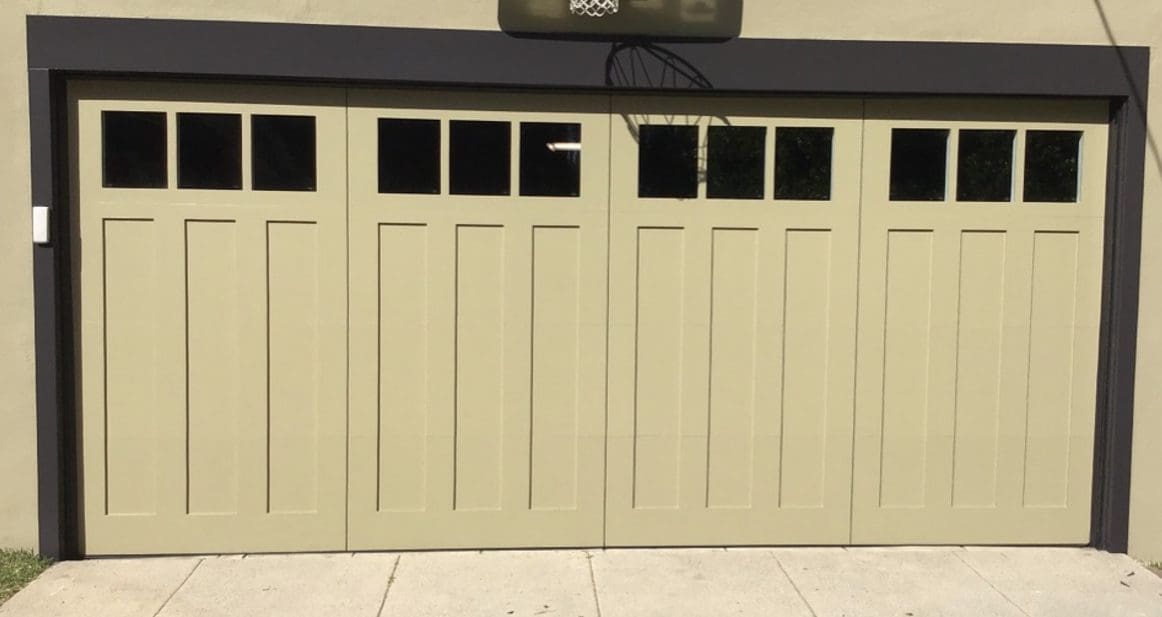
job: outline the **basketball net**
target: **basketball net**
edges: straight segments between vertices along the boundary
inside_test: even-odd
[[[619,9],[619,0],[569,0],[571,13],[575,15],[598,18],[617,13]]]

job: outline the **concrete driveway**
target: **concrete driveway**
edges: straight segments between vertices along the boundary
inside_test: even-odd
[[[1130,558],[1085,549],[839,548],[833,549],[644,550],[229,556],[85,561],[58,564],[0,609],[1,616],[168,617],[191,616],[365,617],[488,616],[618,617],[759,615],[773,617],[915,617],[948,616],[985,617],[1162,616],[1162,581]]]

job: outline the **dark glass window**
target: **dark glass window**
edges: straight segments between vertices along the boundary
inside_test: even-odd
[[[289,116],[253,115],[252,120],[252,152],[253,186],[255,190],[312,191],[317,190],[317,168],[316,121],[313,116]]]
[[[103,186],[109,188],[165,188],[167,184],[167,125],[166,114],[161,112],[136,112],[106,111],[102,114],[102,140]]]
[[[764,195],[764,182],[766,138],[766,127],[745,127],[715,126],[709,128],[708,137],[707,181],[707,197],[729,199],[762,199]]]
[[[1079,156],[1081,133],[1073,131],[1028,131],[1026,142],[1024,200],[1028,202],[1076,202],[1078,198],[1079,182]]]
[[[509,122],[482,121],[452,121],[450,125],[450,171],[451,193],[467,195],[510,195],[511,151],[511,126]]]
[[[639,198],[697,198],[698,172],[698,126],[642,125],[639,132]]]
[[[999,130],[962,130],[959,135],[957,199],[961,201],[976,202],[1006,202],[1011,200],[1015,131]]]
[[[541,123],[521,123],[520,178],[520,194],[526,196],[549,196],[576,197],[580,195],[581,124]]]
[[[894,129],[892,135],[890,199],[894,201],[942,201],[946,198],[947,146],[949,131],[928,129]]]
[[[179,113],[177,117],[178,127],[178,187],[188,189],[242,189],[241,140],[241,116],[236,114]]]
[[[379,119],[378,124],[378,192],[383,193],[440,194],[441,144],[441,129],[439,120],[411,119]]]
[[[833,128],[813,128],[783,127],[776,130],[775,181],[775,198],[783,200],[830,200],[832,187]]]

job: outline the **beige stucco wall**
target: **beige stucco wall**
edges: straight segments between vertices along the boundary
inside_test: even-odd
[[[0,206],[0,371],[0,546],[36,546],[36,523],[33,326],[29,200],[28,124],[24,15],[31,14],[207,19],[482,29],[496,29],[496,0],[0,0],[0,127],[6,156],[0,160],[0,185],[6,198]],[[1059,43],[1144,45],[1153,47],[1151,124],[1162,123],[1162,97],[1157,90],[1162,81],[1162,2],[1143,0],[798,0],[747,0],[742,34],[749,37]],[[1162,271],[1162,244],[1150,240],[1162,236],[1162,159],[1154,149],[1149,154],[1145,205],[1142,298],[1138,370],[1131,552],[1144,559],[1162,560],[1162,450],[1156,442],[1162,437]]]

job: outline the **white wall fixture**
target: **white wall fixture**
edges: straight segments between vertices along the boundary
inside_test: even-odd
[[[49,206],[33,206],[33,218],[32,231],[34,244],[43,245],[50,243],[49,210]]]

